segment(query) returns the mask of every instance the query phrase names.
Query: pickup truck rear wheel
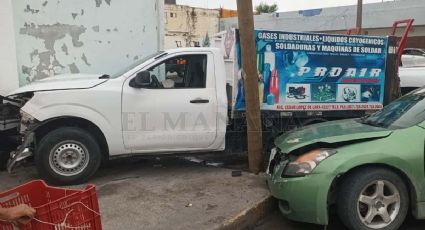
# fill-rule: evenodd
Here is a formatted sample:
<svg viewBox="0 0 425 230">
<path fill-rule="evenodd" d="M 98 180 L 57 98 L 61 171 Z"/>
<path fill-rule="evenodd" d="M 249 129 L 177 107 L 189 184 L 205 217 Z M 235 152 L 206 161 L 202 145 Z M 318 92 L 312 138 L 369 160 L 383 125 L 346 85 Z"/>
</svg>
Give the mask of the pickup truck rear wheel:
<svg viewBox="0 0 425 230">
<path fill-rule="evenodd" d="M 83 129 L 72 127 L 63 127 L 52 131 L 43 137 L 38 145 L 38 146 L 35 156 L 35 164 L 42 178 L 53 184 L 60 185 L 78 184 L 86 182 L 98 169 L 101 163 L 101 154 L 99 146 L 94 137 L 89 133 Z"/>
<path fill-rule="evenodd" d="M 369 167 L 354 172 L 346 177 L 342 183 L 338 193 L 337 203 L 338 213 L 343 223 L 352 230 L 397 230 L 401 226 L 405 219 L 409 208 L 409 200 L 408 189 L 399 175 L 387 169 L 375 167 Z"/>
</svg>

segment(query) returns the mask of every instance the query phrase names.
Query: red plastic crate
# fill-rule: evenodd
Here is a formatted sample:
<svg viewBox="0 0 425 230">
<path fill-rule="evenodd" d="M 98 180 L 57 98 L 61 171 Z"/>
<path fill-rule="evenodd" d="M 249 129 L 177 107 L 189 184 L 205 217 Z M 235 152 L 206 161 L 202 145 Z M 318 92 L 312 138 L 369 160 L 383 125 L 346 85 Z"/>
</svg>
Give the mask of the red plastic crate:
<svg viewBox="0 0 425 230">
<path fill-rule="evenodd" d="M 22 228 L 24 230 L 102 230 L 98 201 L 96 193 L 96 189 L 94 185 L 89 185 L 83 190 L 58 188 L 48 186 L 43 180 L 36 180 L 23 185 L 0 194 L 0 206 L 4 208 L 11 207 L 21 204 L 26 204 L 34 208 L 37 212 L 34 220 L 29 224 Z M 0 221 L 0 230 L 15 230 L 12 224 Z"/>
</svg>

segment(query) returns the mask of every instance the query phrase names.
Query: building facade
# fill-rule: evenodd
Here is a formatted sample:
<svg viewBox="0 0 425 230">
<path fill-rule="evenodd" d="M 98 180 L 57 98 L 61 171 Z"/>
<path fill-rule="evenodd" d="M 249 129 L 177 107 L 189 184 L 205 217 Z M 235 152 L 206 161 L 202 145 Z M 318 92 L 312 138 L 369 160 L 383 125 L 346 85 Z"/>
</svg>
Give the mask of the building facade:
<svg viewBox="0 0 425 230">
<path fill-rule="evenodd" d="M 164 9 L 165 23 L 165 43 L 164 45 L 165 49 L 184 47 L 204 46 L 209 45 L 211 36 L 220 31 L 219 29 L 220 10 L 214 9 L 207 9 L 171 4 L 166 4 Z"/>
<path fill-rule="evenodd" d="M 62 1 L 38 0 L 22 0 L 18 1 L 2 0 L 0 4 L 0 31 L 1 37 L 0 67 L 2 71 L 0 79 L 0 94 L 4 95 L 20 86 L 58 74 L 73 73 L 114 74 L 137 60 L 163 49 L 164 25 L 163 10 L 164 0 L 147 1 L 131 0 L 126 1 L 108 0 L 96 0 L 88 1 L 84 0 Z"/>
<path fill-rule="evenodd" d="M 328 8 L 275 13 L 271 14 L 254 15 L 255 28 L 260 29 L 299 32 L 318 32 L 338 34 L 346 34 L 348 29 L 355 27 L 357 10 L 356 5 L 351 6 L 335 7 Z M 365 4 L 363 8 L 363 34 L 370 35 L 379 35 L 384 36 L 390 34 L 393 22 L 400 20 L 413 18 L 415 21 L 414 26 L 409 35 L 410 35 L 407 46 L 412 47 L 425 48 L 425 0 L 401 0 L 399 1 L 389 1 L 369 4 Z M 224 30 L 227 28 L 234 28 L 238 27 L 237 18 L 223 18 L 220 22 L 220 30 Z M 401 29 L 396 34 L 401 36 Z"/>
</svg>

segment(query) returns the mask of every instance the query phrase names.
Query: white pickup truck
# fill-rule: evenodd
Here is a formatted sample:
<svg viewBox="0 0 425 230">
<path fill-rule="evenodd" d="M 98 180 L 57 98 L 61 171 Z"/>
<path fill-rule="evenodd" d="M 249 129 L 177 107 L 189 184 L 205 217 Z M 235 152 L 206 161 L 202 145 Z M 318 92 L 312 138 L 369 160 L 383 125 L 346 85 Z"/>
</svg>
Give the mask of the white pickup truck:
<svg viewBox="0 0 425 230">
<path fill-rule="evenodd" d="M 4 101 L 0 111 L 16 111 L 6 116 L 11 119 L 20 118 L 19 132 L 22 137 L 19 149 L 11 153 L 7 168 L 10 172 L 20 161 L 33 158 L 41 177 L 54 184 L 74 184 L 86 181 L 96 172 L 103 160 L 129 155 L 156 156 L 160 154 L 188 153 L 221 151 L 234 146 L 239 147 L 246 146 L 246 120 L 244 116 L 244 83 L 241 73 L 238 39 L 231 30 L 221 44 L 225 48 L 183 48 L 157 53 L 135 63 L 129 67 L 110 75 L 60 75 L 32 83 L 13 92 Z M 362 116 L 366 113 L 380 109 L 385 103 L 395 66 L 395 55 L 389 51 L 394 50 L 395 39 L 387 44 L 387 38 L 377 37 L 352 38 L 344 35 L 305 34 L 275 31 L 257 31 L 258 84 L 262 116 L 264 143 L 268 144 L 277 135 L 293 128 L 323 121 Z M 348 46 L 340 48 L 338 41 L 351 41 L 357 44 L 366 42 L 363 46 L 373 43 L 379 44 L 365 51 L 378 53 L 373 55 L 350 55 Z M 336 51 L 331 53 L 316 50 L 318 42 L 326 44 Z M 299 46 L 283 43 L 298 41 L 306 45 Z M 0 116 L 0 122 L 6 118 Z"/>
<path fill-rule="evenodd" d="M 209 48 L 187 48 L 158 53 L 138 62 L 131 66 L 113 75 L 82 75 L 58 76 L 39 81 L 18 89 L 8 97 L 22 105 L 20 112 L 21 120 L 20 131 L 25 140 L 17 152 L 13 152 L 8 167 L 10 172 L 15 163 L 33 155 L 36 167 L 43 178 L 57 184 L 69 184 L 82 182 L 90 178 L 98 169 L 103 159 L 123 155 L 207 151 L 224 151 L 227 122 L 228 103 L 226 91 L 226 77 L 222 55 L 219 49 Z"/>
</svg>

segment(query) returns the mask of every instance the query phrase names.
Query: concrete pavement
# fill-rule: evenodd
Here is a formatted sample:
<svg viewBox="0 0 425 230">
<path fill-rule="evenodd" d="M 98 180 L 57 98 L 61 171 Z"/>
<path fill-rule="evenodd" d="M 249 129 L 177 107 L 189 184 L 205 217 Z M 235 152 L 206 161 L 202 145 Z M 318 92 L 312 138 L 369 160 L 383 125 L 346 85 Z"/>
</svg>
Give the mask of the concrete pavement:
<svg viewBox="0 0 425 230">
<path fill-rule="evenodd" d="M 332 230 L 347 230 L 339 220 L 336 216 L 332 216 L 330 225 L 326 228 L 323 226 L 295 222 L 286 219 L 277 211 L 275 211 L 264 219 L 258 223 L 254 230 L 283 230 L 281 229 L 288 230 L 325 230 L 323 229 Z M 424 229 L 425 221 L 421 221 L 415 220 L 411 217 L 409 217 L 404 224 L 399 230 L 420 230 Z"/>
<path fill-rule="evenodd" d="M 271 199 L 263 177 L 243 172 L 241 177 L 231 177 L 232 171 L 246 168 L 244 156 L 233 155 L 224 157 L 214 154 L 195 157 L 166 158 L 159 161 L 154 159 L 147 160 L 127 159 L 112 161 L 108 166 L 101 169 L 91 182 L 97 185 L 102 217 L 102 222 L 104 230 L 127 229 L 225 229 L 284 230 L 322 230 L 323 226 L 314 225 L 289 221 L 276 211 L 276 207 Z M 11 175 L 0 171 L 0 192 L 38 177 L 34 167 L 19 168 L 15 174 Z M 409 218 L 400 230 L 416 230 L 423 229 L 425 222 Z M 327 230 L 346 230 L 335 215 Z"/>
<path fill-rule="evenodd" d="M 232 177 L 232 169 L 209 166 L 200 160 L 195 164 L 196 159 L 190 158 L 191 161 L 181 158 L 166 158 L 159 161 L 154 159 L 148 160 L 138 160 L 130 159 L 113 161 L 99 172 L 91 182 L 97 185 L 97 191 L 101 210 L 103 229 L 108 230 L 124 229 L 128 230 L 137 229 L 240 229 L 251 227 L 268 213 L 272 205 L 269 193 L 265 183 L 264 177 L 243 172 L 241 177 Z M 4 172 L 0 172 L 0 191 L 37 178 L 37 173 L 33 167 L 19 168 L 16 174 L 10 175 Z M 207 158 L 212 165 L 230 164 L 228 162 L 211 162 L 213 158 Z M 243 167 L 238 164 L 231 167 Z"/>
</svg>

